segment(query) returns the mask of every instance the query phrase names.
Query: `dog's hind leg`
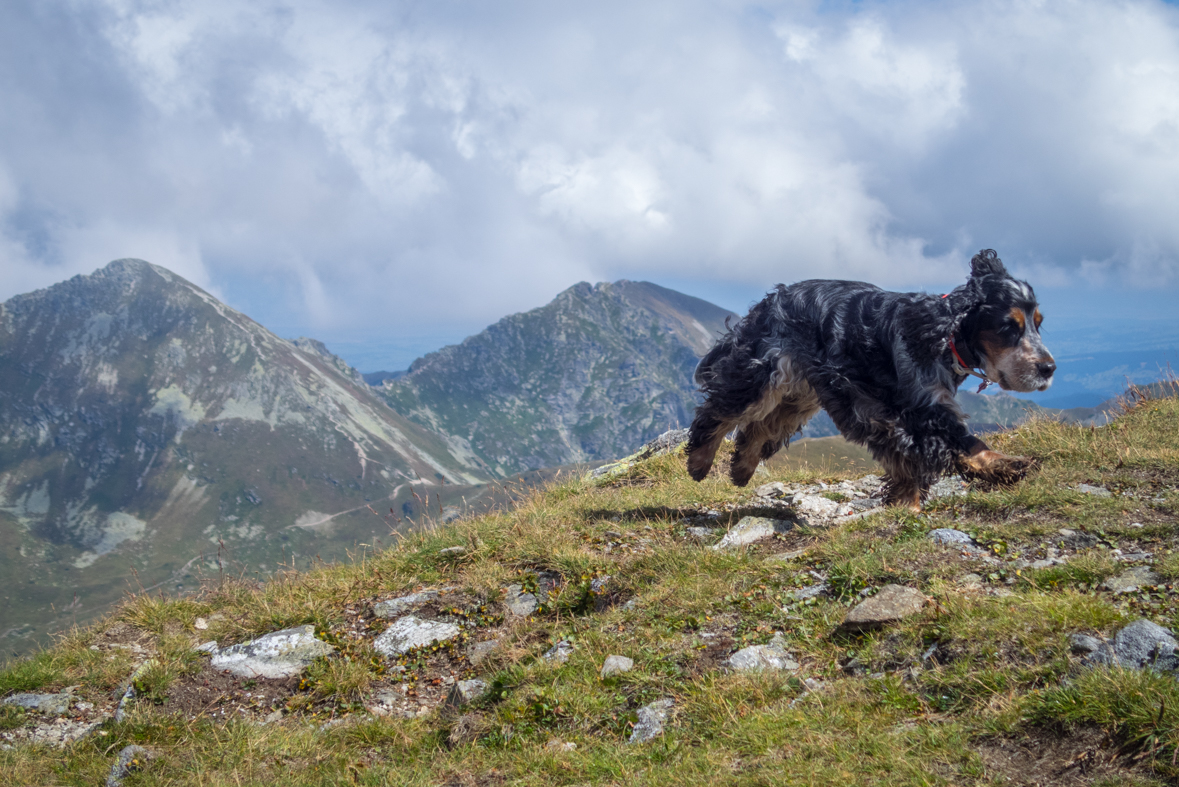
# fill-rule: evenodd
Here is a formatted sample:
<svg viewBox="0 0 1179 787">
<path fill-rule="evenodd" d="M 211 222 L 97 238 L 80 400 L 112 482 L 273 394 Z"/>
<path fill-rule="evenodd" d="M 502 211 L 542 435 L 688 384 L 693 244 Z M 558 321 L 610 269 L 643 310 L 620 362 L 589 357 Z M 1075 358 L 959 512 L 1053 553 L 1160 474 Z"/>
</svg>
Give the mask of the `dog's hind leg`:
<svg viewBox="0 0 1179 787">
<path fill-rule="evenodd" d="M 730 467 L 731 481 L 738 486 L 746 486 L 760 462 L 768 460 L 784 446 L 795 433 L 799 431 L 820 408 L 813 391 L 800 391 L 784 399 L 763 419 L 742 425 L 736 439 L 736 444 Z"/>
<path fill-rule="evenodd" d="M 707 402 L 698 408 L 690 428 L 688 443 L 686 447 L 688 473 L 694 481 L 702 481 L 711 470 L 716 453 L 725 436 L 735 425 L 736 421 L 719 418 L 712 407 Z"/>
</svg>

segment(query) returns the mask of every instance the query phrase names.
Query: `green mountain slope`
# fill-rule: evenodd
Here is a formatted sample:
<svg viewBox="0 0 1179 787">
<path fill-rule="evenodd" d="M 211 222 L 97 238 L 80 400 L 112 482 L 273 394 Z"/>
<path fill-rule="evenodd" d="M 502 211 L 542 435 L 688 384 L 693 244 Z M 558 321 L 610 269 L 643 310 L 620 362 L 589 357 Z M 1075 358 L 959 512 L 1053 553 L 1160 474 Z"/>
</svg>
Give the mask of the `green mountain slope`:
<svg viewBox="0 0 1179 787">
<path fill-rule="evenodd" d="M 242 568 L 270 570 L 293 554 L 343 557 L 343 547 L 388 532 L 388 526 L 364 507 L 370 502 L 409 497 L 410 482 L 468 484 L 485 480 L 485 474 L 451 454 L 442 438 L 390 411 L 354 371 L 314 340 L 285 341 L 168 270 L 137 260 L 120 260 L 89 276 L 79 276 L 45 290 L 13 298 L 0 306 L 0 571 L 5 578 L 0 609 L 0 636 L 19 637 L 85 616 L 137 586 L 191 587 L 198 569 L 217 571 L 218 560 L 230 554 Z M 63 617 L 49 621 L 51 604 Z"/>
<path fill-rule="evenodd" d="M 670 427 L 690 423 L 695 404 L 692 374 L 698 359 L 712 345 L 730 311 L 650 283 L 623 281 L 608 284 L 576 284 L 542 308 L 504 318 L 479 334 L 415 361 L 404 377 L 385 381 L 379 390 L 394 410 L 426 427 L 450 436 L 450 448 L 459 456 L 499 476 L 531 469 L 625 455 Z"/>
</svg>

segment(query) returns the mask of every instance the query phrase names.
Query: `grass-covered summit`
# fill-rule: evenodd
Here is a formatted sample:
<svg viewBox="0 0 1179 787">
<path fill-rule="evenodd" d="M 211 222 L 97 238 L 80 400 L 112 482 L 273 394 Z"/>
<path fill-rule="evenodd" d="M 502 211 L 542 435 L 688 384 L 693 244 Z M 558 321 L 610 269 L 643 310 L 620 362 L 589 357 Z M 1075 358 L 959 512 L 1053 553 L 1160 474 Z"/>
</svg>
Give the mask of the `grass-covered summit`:
<svg viewBox="0 0 1179 787">
<path fill-rule="evenodd" d="M 774 498 L 804 490 L 843 509 L 869 484 L 839 484 L 864 475 L 790 463 L 768 467 L 761 498 L 715 477 L 691 483 L 678 452 L 643 460 L 606 479 L 568 478 L 526 498 L 516 509 L 430 528 L 353 563 L 285 574 L 262 585 L 216 578 L 198 595 L 178 600 L 147 594 L 128 600 L 117 613 L 0 672 L 0 695 L 62 693 L 71 706 L 63 720 L 6 705 L 0 716 L 0 775 L 10 784 L 99 784 L 128 744 L 145 747 L 124 785 L 336 784 L 481 785 L 599 784 L 818 785 L 1169 784 L 1179 776 L 1179 685 L 1173 672 L 1085 666 L 1074 633 L 1107 640 L 1135 618 L 1175 629 L 1179 597 L 1179 398 L 1141 401 L 1108 426 L 1091 428 L 1038 420 L 994 438 L 998 450 L 1039 458 L 1040 472 L 1014 488 L 938 496 L 919 516 L 888 509 L 815 528 Z M 220 648 L 305 623 L 336 650 L 293 679 L 251 680 L 218 673 L 193 646 L 215 639 Z M 889 584 L 912 589 L 925 599 L 918 612 L 881 628 L 855 632 L 841 625 L 851 609 Z M 457 626 L 458 636 L 389 658 L 374 647 L 381 634 L 405 616 Z M 738 549 L 711 549 L 747 515 L 781 519 L 780 532 Z M 731 667 L 732 654 L 755 644 L 786 655 L 775 668 L 743 673 Z M 61 748 L 24 742 L 39 729 L 43 738 L 99 724 Z M 663 711 L 663 730 L 645 743 L 631 743 L 636 724 L 649 726 L 653 705 Z M 972 541 L 947 547 L 928 536 L 939 527 L 967 533 Z M 121 721 L 107 720 L 133 673 L 133 693 Z M 632 659 L 632 669 L 601 677 L 608 656 Z M 454 686 L 472 677 L 484 681 L 484 690 L 463 700 Z M 379 602 L 421 593 L 396 611 Z"/>
</svg>

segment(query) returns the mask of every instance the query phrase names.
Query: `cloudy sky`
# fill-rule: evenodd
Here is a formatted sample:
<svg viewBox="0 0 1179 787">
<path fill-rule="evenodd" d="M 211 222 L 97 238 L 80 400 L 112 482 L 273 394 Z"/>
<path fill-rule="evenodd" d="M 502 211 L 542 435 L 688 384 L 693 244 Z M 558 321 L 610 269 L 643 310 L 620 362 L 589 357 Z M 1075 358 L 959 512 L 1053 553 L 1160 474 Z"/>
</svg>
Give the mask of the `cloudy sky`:
<svg viewBox="0 0 1179 787">
<path fill-rule="evenodd" d="M 0 300 L 133 255 L 173 269 L 285 336 L 317 336 L 363 369 L 402 368 L 419 353 L 468 335 L 507 313 L 536 307 L 579 280 L 649 279 L 740 310 L 775 282 L 812 277 L 863 278 L 886 286 L 941 291 L 962 281 L 971 253 L 992 246 L 1056 308 L 1060 326 L 1093 330 L 1095 314 L 1167 324 L 1179 282 L 1179 9 L 1156 0 L 1019 2 L 661 2 L 303 1 L 16 0 L 0 7 Z"/>
</svg>

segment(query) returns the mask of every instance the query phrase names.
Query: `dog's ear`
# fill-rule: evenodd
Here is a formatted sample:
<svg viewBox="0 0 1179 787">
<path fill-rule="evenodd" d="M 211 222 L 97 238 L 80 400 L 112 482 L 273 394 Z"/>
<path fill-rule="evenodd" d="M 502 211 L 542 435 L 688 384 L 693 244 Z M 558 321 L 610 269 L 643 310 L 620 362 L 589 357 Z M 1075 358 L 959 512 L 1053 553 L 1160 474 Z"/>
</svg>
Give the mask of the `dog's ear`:
<svg viewBox="0 0 1179 787">
<path fill-rule="evenodd" d="M 983 249 L 971 259 L 971 278 L 980 278 L 989 275 L 1009 275 L 996 251 L 992 249 Z"/>
</svg>

